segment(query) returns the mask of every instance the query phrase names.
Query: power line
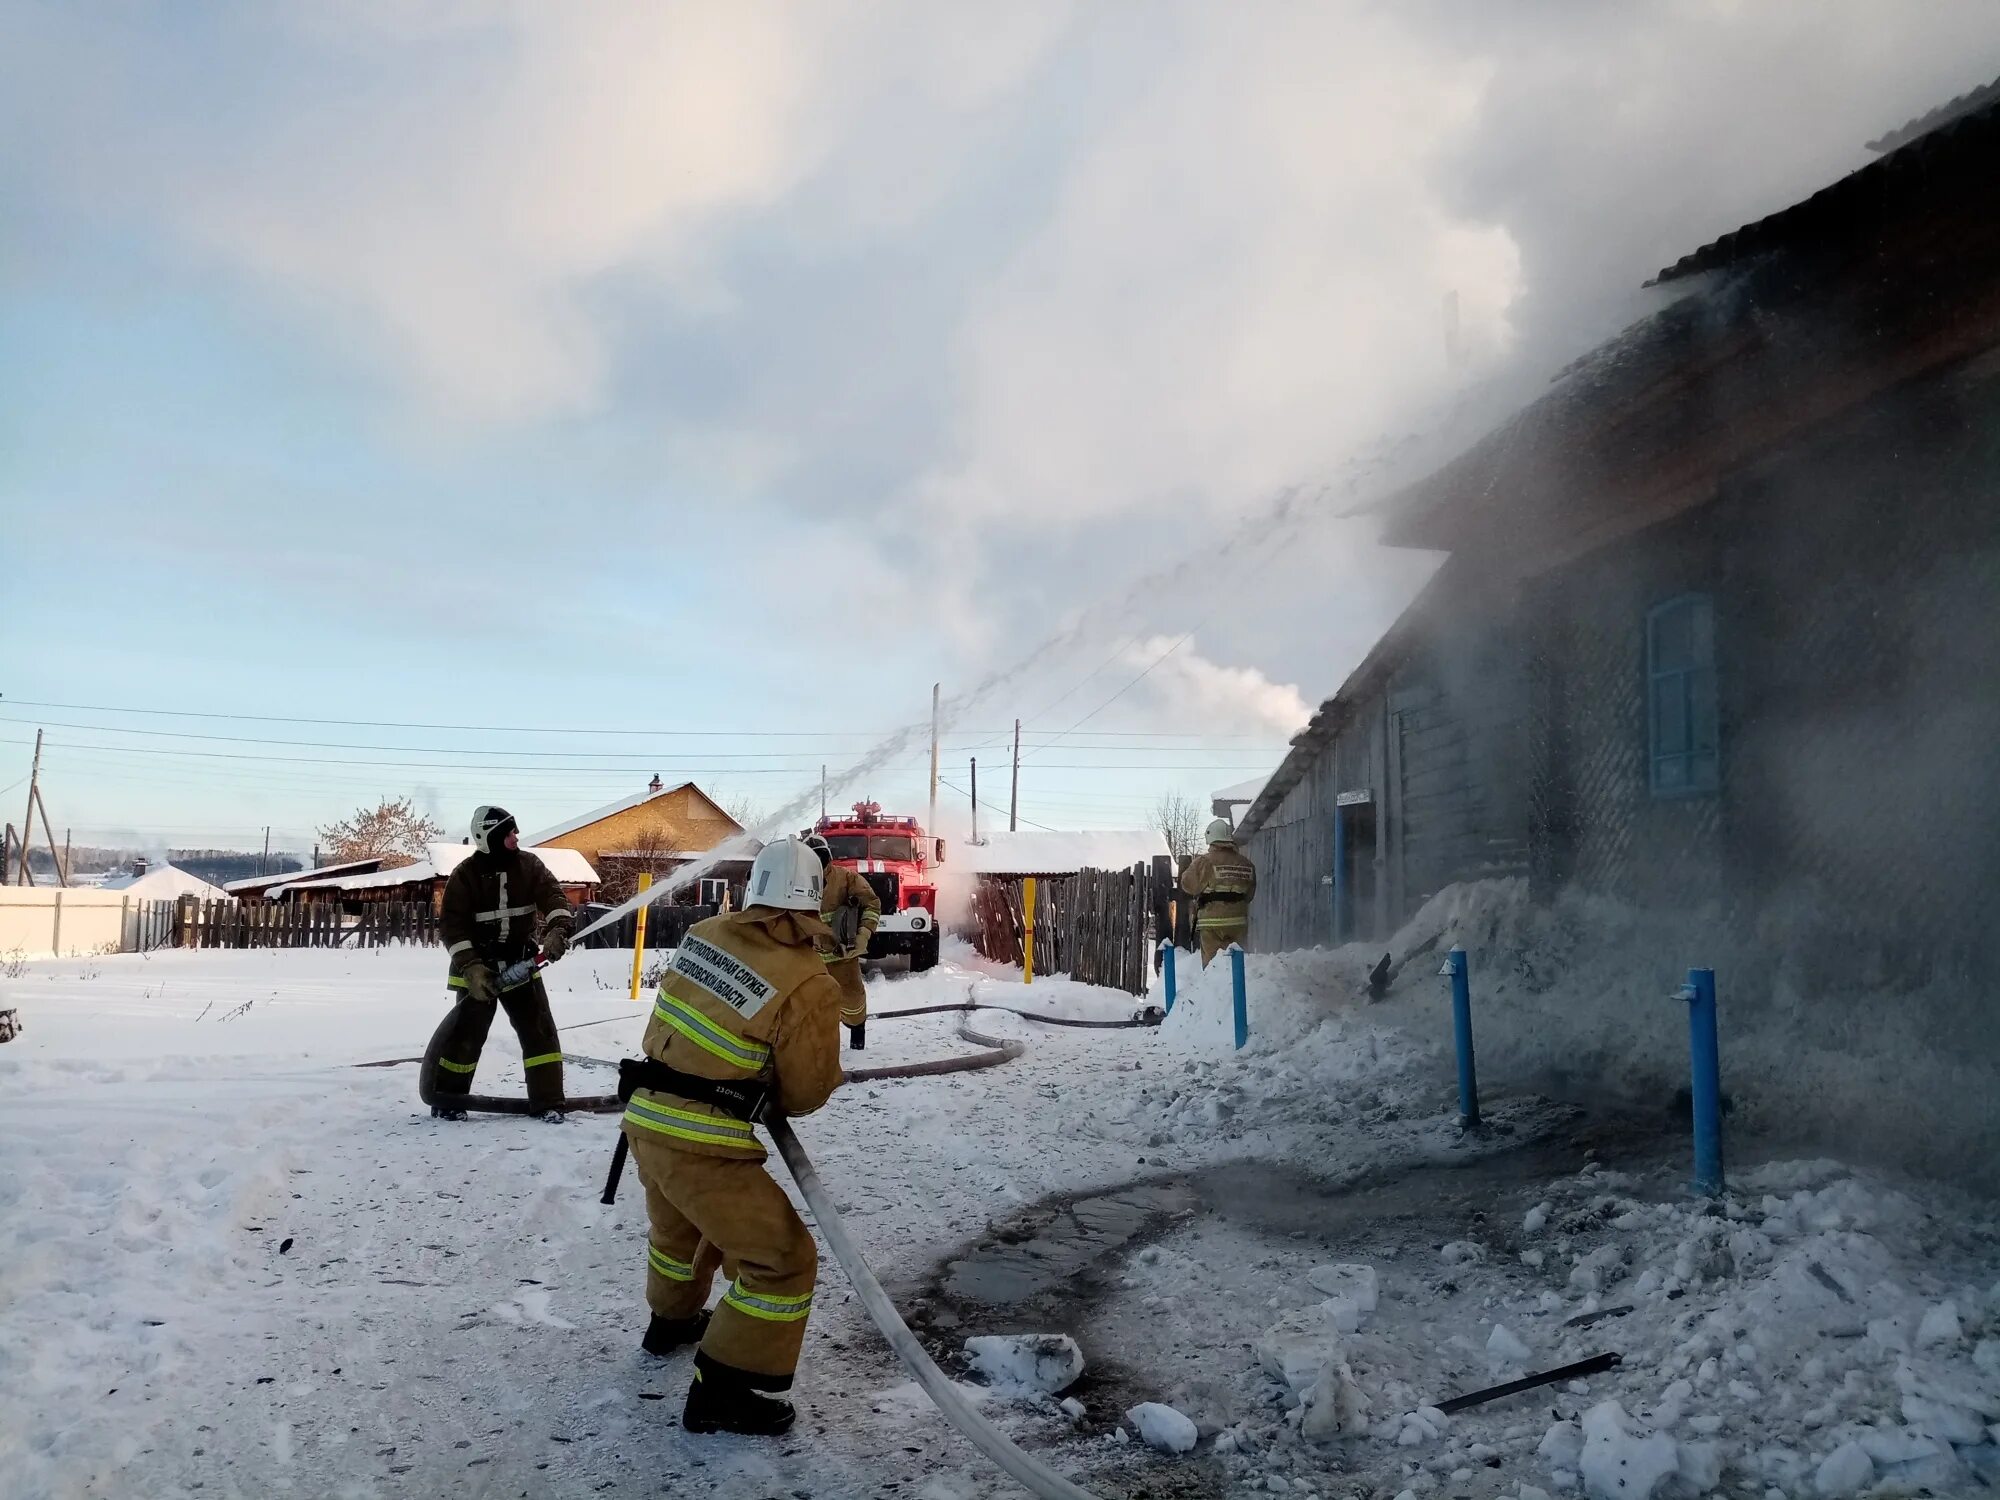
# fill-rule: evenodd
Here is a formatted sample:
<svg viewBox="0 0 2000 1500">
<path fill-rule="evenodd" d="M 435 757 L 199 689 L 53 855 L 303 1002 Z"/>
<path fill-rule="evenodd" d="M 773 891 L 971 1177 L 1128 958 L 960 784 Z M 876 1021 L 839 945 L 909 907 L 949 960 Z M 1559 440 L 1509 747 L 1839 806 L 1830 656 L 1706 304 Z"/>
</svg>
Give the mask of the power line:
<svg viewBox="0 0 2000 1500">
<path fill-rule="evenodd" d="M 444 755 L 507 756 L 559 759 L 587 753 L 606 760 L 630 760 L 637 769 L 656 763 L 660 756 L 614 754 L 598 751 L 432 746 L 293 739 L 199 733 L 194 731 L 146 729 L 0 715 L 0 722 L 26 724 L 139 737 L 196 740 L 208 743 L 248 744 L 308 749 L 340 749 Z M 1201 746 L 1141 746 L 1105 745 L 1072 747 L 1079 753 L 1178 754 Z M 807 749 L 760 752 L 726 752 L 703 749 L 700 753 L 709 760 L 738 760 L 769 759 L 807 754 Z M 1259 746 L 1215 751 L 1228 754 L 1278 753 L 1278 747 Z M 1171 737 L 1201 739 L 1201 735 Z M 1030 748 L 1045 748 L 1052 740 Z"/>
<path fill-rule="evenodd" d="M 120 705 L 89 705 L 38 700 L 4 699 L 6 706 L 158 717 L 369 728 L 423 729 L 469 733 L 566 734 L 581 736 L 624 736 L 648 738 L 688 738 L 881 739 L 919 726 L 905 726 L 889 731 L 867 729 L 796 731 L 694 729 L 568 728 L 544 729 L 519 724 L 499 725 L 454 724 L 414 721 L 380 721 L 184 710 L 167 710 Z M 1095 731 L 1092 737 L 1248 739 L 1261 737 L 1248 735 L 1189 735 L 1181 732 Z M 1012 731 L 963 730 L 968 737 Z M 117 726 L 88 725 L 79 727 L 117 731 Z M 32 723 L 34 719 L 13 719 L 9 722 Z M 190 732 L 182 737 L 203 737 Z"/>
<path fill-rule="evenodd" d="M 1063 831 L 1044 825 L 1022 816 L 1020 821 L 1042 831 L 1057 832 Z M 978 805 L 1003 816 L 1007 814 L 1007 809 L 999 807 L 981 798 Z M 969 792 L 940 777 L 940 785 L 945 787 L 961 795 L 970 796 Z"/>
<path fill-rule="evenodd" d="M 48 742 L 48 747 L 115 756 L 141 755 L 259 763 L 267 765 L 323 765 L 434 772 L 456 770 L 469 773 L 516 772 L 543 774 L 585 774 L 623 776 L 631 773 L 628 767 L 616 766 L 455 766 L 445 763 L 302 756 L 278 756 L 254 753 L 192 750 L 149 746 L 125 746 Z M 1245 766 L 1230 762 L 1205 762 L 1174 765 L 1071 763 L 1044 763 L 1042 769 L 1082 771 L 1246 770 Z M 729 766 L 679 766 L 675 775 L 804 775 L 815 769 L 810 766 L 757 767 Z M 0 739 L 0 743 L 27 745 L 27 740 Z"/>
</svg>

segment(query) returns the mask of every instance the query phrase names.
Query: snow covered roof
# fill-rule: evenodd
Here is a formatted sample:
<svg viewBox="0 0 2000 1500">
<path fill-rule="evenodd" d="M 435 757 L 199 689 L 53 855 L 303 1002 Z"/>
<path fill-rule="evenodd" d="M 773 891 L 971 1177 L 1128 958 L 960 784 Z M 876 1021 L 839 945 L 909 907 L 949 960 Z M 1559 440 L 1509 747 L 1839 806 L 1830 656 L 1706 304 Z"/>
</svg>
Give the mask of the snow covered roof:
<svg viewBox="0 0 2000 1500">
<path fill-rule="evenodd" d="M 945 871 L 972 874 L 1066 874 L 1082 868 L 1121 869 L 1170 853 L 1162 835 L 1153 829 L 1067 832 L 997 832 L 983 836 L 981 844 L 949 843 Z"/>
<path fill-rule="evenodd" d="M 656 791 L 646 787 L 636 794 L 593 810 L 578 817 L 538 832 L 527 842 L 538 846 L 549 840 L 566 836 L 599 821 L 643 805 L 656 798 L 668 796 L 694 786 L 692 782 L 685 781 L 676 785 L 664 787 Z"/>
<path fill-rule="evenodd" d="M 382 858 L 378 856 L 364 859 L 324 865 L 311 870 L 286 872 L 253 876 L 226 882 L 223 889 L 230 893 L 255 892 L 275 885 L 296 883 L 310 879 L 332 878 L 337 875 L 372 872 L 381 866 Z"/>
<path fill-rule="evenodd" d="M 1240 783 L 1212 792 L 1210 800 L 1214 803 L 1252 803 L 1272 777 L 1270 772 Z"/>
<path fill-rule="evenodd" d="M 449 875 L 473 851 L 471 845 L 435 843 L 427 846 L 427 858 L 409 866 L 342 877 L 296 880 L 270 890 L 273 897 L 286 891 L 310 889 L 335 889 L 353 891 L 397 886 Z M 533 847 L 522 850 L 537 857 L 561 885 L 594 885 L 600 883 L 597 872 L 583 855 L 570 849 Z"/>
<path fill-rule="evenodd" d="M 173 899 L 187 894 L 205 900 L 229 899 L 229 892 L 171 864 L 162 864 L 137 877 L 127 872 L 101 881 L 99 889 L 122 892 L 145 899 Z"/>
</svg>

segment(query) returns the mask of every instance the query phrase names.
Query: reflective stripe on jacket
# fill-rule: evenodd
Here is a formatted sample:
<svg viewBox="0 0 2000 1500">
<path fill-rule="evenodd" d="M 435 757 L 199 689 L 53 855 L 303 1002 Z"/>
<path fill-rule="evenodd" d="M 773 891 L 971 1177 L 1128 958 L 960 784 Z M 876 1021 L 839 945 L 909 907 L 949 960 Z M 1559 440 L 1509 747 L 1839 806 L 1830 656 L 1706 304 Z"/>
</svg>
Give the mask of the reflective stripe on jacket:
<svg viewBox="0 0 2000 1500">
<path fill-rule="evenodd" d="M 461 862 L 447 880 L 441 910 L 442 937 L 448 949 L 450 986 L 464 989 L 464 971 L 474 963 L 484 963 L 496 970 L 534 954 L 543 928 L 554 922 L 573 923 L 573 914 L 560 885 L 536 856 L 513 850 L 496 855 L 474 853 Z"/>
<path fill-rule="evenodd" d="M 1195 924 L 1196 930 L 1239 927 L 1248 922 L 1249 906 L 1256 893 L 1257 876 L 1254 864 L 1233 845 L 1213 845 L 1205 852 L 1190 860 L 1181 877 L 1181 890 L 1196 900 Z"/>
<path fill-rule="evenodd" d="M 688 1074 L 732 1081 L 758 1076 L 773 1082 L 777 1109 L 787 1115 L 807 1115 L 822 1106 L 841 1080 L 838 1033 L 839 991 L 815 948 L 829 930 L 816 914 L 754 907 L 695 923 L 680 944 L 656 1000 L 643 1042 L 646 1055 Z M 677 1148 L 701 1154 L 761 1158 L 766 1154 L 750 1125 L 709 1104 L 661 1091 L 641 1089 L 634 1092 L 624 1118 L 626 1125 L 664 1139 Z"/>
</svg>

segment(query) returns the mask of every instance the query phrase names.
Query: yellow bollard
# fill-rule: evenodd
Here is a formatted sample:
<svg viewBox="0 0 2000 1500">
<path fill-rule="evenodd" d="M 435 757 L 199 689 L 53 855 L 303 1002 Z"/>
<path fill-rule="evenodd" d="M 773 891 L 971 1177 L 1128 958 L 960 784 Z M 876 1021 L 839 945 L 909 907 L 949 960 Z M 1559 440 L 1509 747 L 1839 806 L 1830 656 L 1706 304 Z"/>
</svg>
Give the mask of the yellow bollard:
<svg viewBox="0 0 2000 1500">
<path fill-rule="evenodd" d="M 1024 877 L 1024 916 L 1025 920 L 1024 943 L 1024 984 L 1032 984 L 1036 894 L 1037 883 L 1035 877 Z"/>
<path fill-rule="evenodd" d="M 640 1000 L 647 924 L 648 906 L 643 904 L 636 911 L 635 942 L 632 965 L 630 998 L 635 1001 Z M 649 872 L 643 872 L 638 877 L 638 890 L 644 892 L 653 885 L 653 875 Z"/>
</svg>

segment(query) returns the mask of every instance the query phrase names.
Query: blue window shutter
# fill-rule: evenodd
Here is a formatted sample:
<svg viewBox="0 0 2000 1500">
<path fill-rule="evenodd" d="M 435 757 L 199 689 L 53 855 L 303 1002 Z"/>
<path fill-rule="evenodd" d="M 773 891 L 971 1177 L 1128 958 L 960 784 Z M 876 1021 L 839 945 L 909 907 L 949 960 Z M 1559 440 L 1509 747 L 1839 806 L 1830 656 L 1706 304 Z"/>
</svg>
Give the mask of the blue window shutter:
<svg viewBox="0 0 2000 1500">
<path fill-rule="evenodd" d="M 1715 792 L 1719 786 L 1719 721 L 1713 600 L 1705 594 L 1686 594 L 1662 602 L 1648 611 L 1646 676 L 1649 789 L 1655 797 L 1681 797 Z"/>
</svg>

